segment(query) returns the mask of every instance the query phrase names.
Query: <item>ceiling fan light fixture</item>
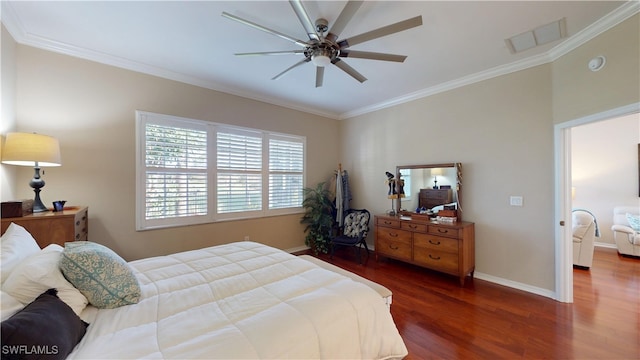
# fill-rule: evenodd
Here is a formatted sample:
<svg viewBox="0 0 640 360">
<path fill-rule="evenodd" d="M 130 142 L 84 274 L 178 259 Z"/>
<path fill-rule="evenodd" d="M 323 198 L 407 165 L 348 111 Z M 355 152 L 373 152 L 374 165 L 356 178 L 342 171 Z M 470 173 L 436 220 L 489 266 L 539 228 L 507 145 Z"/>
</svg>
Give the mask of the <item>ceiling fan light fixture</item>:
<svg viewBox="0 0 640 360">
<path fill-rule="evenodd" d="M 314 64 L 319 67 L 324 67 L 330 64 L 333 56 L 332 49 L 328 47 L 321 46 L 313 50 L 313 55 L 312 53 L 311 59 Z"/>
<path fill-rule="evenodd" d="M 312 61 L 316 66 L 320 67 L 324 67 L 330 64 L 332 59 L 328 56 L 322 53 L 318 54 L 314 54 L 312 57 Z"/>
</svg>

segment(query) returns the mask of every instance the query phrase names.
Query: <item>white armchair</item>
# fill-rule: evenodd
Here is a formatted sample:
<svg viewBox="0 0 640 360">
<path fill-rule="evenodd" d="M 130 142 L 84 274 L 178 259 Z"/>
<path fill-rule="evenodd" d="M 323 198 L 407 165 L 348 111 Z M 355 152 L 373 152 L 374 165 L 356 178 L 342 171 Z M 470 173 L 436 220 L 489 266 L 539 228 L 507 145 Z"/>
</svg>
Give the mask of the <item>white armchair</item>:
<svg viewBox="0 0 640 360">
<path fill-rule="evenodd" d="M 572 214 L 573 246 L 573 265 L 589 268 L 592 266 L 595 239 L 596 235 L 596 224 L 595 219 L 591 213 L 581 210 L 574 210 Z"/>
<path fill-rule="evenodd" d="M 640 232 L 633 229 L 628 219 L 628 213 L 629 215 L 637 218 L 640 214 L 640 207 L 634 206 L 619 206 L 614 208 L 614 216 L 612 230 L 614 234 L 614 237 L 619 253 L 625 255 L 640 256 Z"/>
</svg>

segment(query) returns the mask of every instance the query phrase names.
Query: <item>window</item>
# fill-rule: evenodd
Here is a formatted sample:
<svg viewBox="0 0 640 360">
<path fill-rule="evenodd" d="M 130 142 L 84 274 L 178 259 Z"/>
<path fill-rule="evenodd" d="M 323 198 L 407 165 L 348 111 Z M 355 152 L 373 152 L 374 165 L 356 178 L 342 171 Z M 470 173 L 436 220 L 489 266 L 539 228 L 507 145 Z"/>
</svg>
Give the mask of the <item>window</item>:
<svg viewBox="0 0 640 360">
<path fill-rule="evenodd" d="M 217 212 L 221 214 L 262 210 L 262 135 L 258 133 L 238 132 L 217 132 Z"/>
<path fill-rule="evenodd" d="M 138 111 L 136 115 L 137 137 L 137 230 L 211 222 L 221 220 L 258 217 L 300 212 L 302 202 L 305 173 L 305 137 L 274 133 L 265 131 Z"/>
<path fill-rule="evenodd" d="M 304 170 L 304 144 L 296 139 L 282 136 L 272 135 L 269 140 L 269 209 L 283 209 L 301 206 L 303 198 Z"/>
</svg>

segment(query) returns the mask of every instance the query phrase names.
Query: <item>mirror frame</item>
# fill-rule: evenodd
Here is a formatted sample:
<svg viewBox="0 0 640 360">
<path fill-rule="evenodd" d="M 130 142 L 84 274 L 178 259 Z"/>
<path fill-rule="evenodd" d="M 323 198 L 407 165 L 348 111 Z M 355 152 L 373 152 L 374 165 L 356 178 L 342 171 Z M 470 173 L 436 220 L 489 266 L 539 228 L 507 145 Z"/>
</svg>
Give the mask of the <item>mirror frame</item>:
<svg viewBox="0 0 640 360">
<path fill-rule="evenodd" d="M 462 221 L 462 190 L 462 165 L 459 161 L 454 163 L 428 164 L 418 165 L 408 165 L 396 166 L 396 178 L 399 179 L 400 177 L 400 169 L 419 169 L 442 168 L 454 168 L 456 173 L 456 187 L 452 189 L 456 192 L 457 198 L 457 213 L 458 221 Z M 409 211 L 401 211 L 401 199 L 399 196 L 396 200 L 396 207 L 398 215 L 406 215 L 408 216 L 415 215 L 415 212 Z"/>
</svg>

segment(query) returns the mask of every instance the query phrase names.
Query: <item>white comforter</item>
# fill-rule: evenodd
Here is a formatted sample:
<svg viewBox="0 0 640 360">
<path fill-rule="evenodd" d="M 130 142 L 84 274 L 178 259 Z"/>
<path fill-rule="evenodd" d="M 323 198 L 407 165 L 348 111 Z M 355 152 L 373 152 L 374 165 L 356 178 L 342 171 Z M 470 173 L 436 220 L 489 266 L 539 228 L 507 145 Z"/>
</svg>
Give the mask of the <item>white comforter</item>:
<svg viewBox="0 0 640 360">
<path fill-rule="evenodd" d="M 368 287 L 280 250 L 252 242 L 240 242 L 130 262 L 139 279 L 143 295 L 140 303 L 113 309 L 87 308 L 82 317 L 90 322 L 87 333 L 69 358 L 74 359 L 172 358 L 227 359 L 310 359 L 314 358 L 337 359 L 388 359 L 405 357 L 407 350 L 380 295 Z"/>
</svg>

